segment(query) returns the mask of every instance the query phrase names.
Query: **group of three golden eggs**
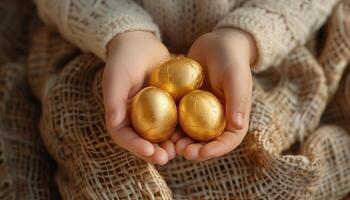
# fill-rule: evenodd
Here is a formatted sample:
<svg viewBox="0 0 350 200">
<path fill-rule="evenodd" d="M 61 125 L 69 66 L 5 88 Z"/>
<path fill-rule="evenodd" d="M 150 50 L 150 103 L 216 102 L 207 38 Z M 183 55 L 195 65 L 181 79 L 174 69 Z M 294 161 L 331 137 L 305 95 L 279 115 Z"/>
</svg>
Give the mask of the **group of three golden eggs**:
<svg viewBox="0 0 350 200">
<path fill-rule="evenodd" d="M 185 133 L 192 138 L 199 141 L 209 141 L 214 139 L 220 135 L 225 128 L 226 122 L 223 106 L 220 102 L 214 95 L 207 91 L 199 90 L 204 80 L 204 73 L 202 68 L 199 63 L 189 58 L 180 56 L 170 59 L 157 66 L 151 74 L 149 82 L 151 86 L 143 89 L 137 93 L 132 102 L 131 115 L 131 121 L 134 128 L 139 135 L 148 140 L 155 143 L 159 143 L 168 139 L 174 131 L 178 122 Z"/>
</svg>

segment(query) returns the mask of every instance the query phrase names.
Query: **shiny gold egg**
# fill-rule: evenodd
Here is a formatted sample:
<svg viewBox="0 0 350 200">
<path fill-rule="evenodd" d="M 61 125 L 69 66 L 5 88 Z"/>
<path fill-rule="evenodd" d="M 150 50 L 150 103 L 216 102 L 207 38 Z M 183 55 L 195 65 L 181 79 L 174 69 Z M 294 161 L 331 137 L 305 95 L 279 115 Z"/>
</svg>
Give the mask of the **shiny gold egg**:
<svg viewBox="0 0 350 200">
<path fill-rule="evenodd" d="M 158 143 L 162 142 L 168 139 L 174 130 L 177 124 L 177 108 L 175 103 L 172 97 L 165 91 L 161 89 L 154 87 L 146 87 L 137 93 L 133 100 L 131 110 L 131 121 L 134 128 L 139 135 L 151 142 Z"/>
<path fill-rule="evenodd" d="M 209 141 L 214 139 L 220 135 L 223 131 L 226 124 L 226 120 L 223 106 L 220 102 L 214 95 L 209 92 L 200 90 L 195 90 L 185 95 L 180 101 L 178 110 L 179 114 L 179 122 L 183 130 L 187 135 L 196 140 L 201 141 Z"/>
<path fill-rule="evenodd" d="M 192 59 L 182 56 L 178 56 L 180 57 L 175 57 L 166 61 L 155 68 L 155 70 L 151 73 L 150 80 L 150 85 L 158 87 L 165 90 L 170 94 L 171 94 L 176 101 L 178 100 L 187 93 L 200 87 L 203 81 L 204 77 L 203 70 L 199 63 Z"/>
</svg>

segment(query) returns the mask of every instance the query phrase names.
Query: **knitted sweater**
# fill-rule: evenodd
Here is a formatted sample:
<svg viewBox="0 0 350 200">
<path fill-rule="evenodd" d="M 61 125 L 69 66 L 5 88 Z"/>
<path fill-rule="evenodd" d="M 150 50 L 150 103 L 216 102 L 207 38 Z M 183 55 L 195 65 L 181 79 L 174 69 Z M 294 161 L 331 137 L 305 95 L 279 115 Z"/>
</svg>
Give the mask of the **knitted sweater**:
<svg viewBox="0 0 350 200">
<path fill-rule="evenodd" d="M 310 35 L 314 32 L 323 24 L 338 0 L 214 0 L 115 0 L 34 0 L 38 8 L 41 17 L 47 24 L 55 26 L 63 36 L 82 50 L 91 52 L 104 60 L 106 59 L 106 46 L 111 39 L 119 33 L 134 30 L 144 30 L 154 32 L 171 49 L 186 50 L 198 36 L 214 29 L 225 27 L 235 27 L 250 33 L 254 37 L 258 51 L 258 59 L 254 67 L 257 71 L 262 70 L 269 66 L 276 65 L 296 46 L 304 44 Z"/>
</svg>

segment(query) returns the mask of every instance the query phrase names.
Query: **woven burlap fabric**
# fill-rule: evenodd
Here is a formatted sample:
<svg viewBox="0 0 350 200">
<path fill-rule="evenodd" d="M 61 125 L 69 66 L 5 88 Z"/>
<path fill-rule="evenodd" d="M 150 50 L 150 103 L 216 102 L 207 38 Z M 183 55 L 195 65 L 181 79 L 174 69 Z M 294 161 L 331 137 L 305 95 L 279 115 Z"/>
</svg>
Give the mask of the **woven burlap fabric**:
<svg viewBox="0 0 350 200">
<path fill-rule="evenodd" d="M 29 67 L 28 74 L 29 77 L 28 80 L 32 88 L 33 93 L 38 100 L 45 98 L 43 96 L 54 81 L 62 67 L 69 61 L 80 53 L 78 49 L 62 38 L 59 35 L 53 28 L 49 27 L 45 27 L 40 30 L 36 31 L 33 35 L 32 40 L 33 45 L 31 47 L 31 53 L 28 58 Z"/>
<path fill-rule="evenodd" d="M 102 62 L 90 54 L 77 54 L 78 50 L 65 41 L 50 28 L 43 28 L 34 36 L 32 49 L 29 58 L 29 80 L 35 79 L 43 82 L 30 81 L 33 88 L 43 97 L 42 102 L 43 109 L 41 125 L 41 134 L 49 152 L 59 164 L 59 168 L 56 174 L 56 182 L 63 199 L 170 199 L 171 193 L 163 179 L 153 166 L 142 161 L 114 144 L 108 136 L 105 130 L 101 88 L 101 72 Z M 46 89 L 45 82 L 52 87 Z"/>
<path fill-rule="evenodd" d="M 32 95 L 28 84 L 26 80 L 26 68 L 24 59 L 18 59 L 26 54 L 29 40 L 29 34 L 32 22 L 33 6 L 30 1 L 24 0 L 2 0 L 0 3 L 0 105 L 0 199 L 10 200 L 21 199 L 56 199 L 58 194 L 55 189 L 52 173 L 54 171 L 53 164 L 46 151 L 41 140 L 37 126 L 40 115 L 40 106 Z"/>
<path fill-rule="evenodd" d="M 237 149 L 222 157 L 203 162 L 195 162 L 177 158 L 165 166 L 157 168 L 138 159 L 113 143 L 105 130 L 101 89 L 102 63 L 92 55 L 80 53 L 48 28 L 41 29 L 36 36 L 42 40 L 34 39 L 29 61 L 29 79 L 42 103 L 41 135 L 49 152 L 57 162 L 59 166 L 56 176 L 56 181 L 63 199 L 338 199 L 345 198 L 350 191 L 350 136 L 348 127 L 350 106 L 349 86 L 348 79 L 350 72 L 346 71 L 350 56 L 350 1 L 343 1 L 335 9 L 326 26 L 321 48 L 310 50 L 303 46 L 295 48 L 285 59 L 281 65 L 254 76 L 253 104 L 249 132 L 243 142 Z M 39 77 L 43 80 L 40 84 L 31 79 Z"/>
<path fill-rule="evenodd" d="M 55 199 L 57 195 L 54 188 L 52 176 L 52 171 L 54 171 L 49 158 L 40 138 L 39 132 L 37 128 L 37 125 L 40 114 L 40 108 L 31 94 L 25 77 L 26 68 L 23 64 L 11 63 L 7 63 L 0 66 L 0 159 L 0 199 L 12 200 L 19 199 Z"/>
<path fill-rule="evenodd" d="M 15 60 L 18 55 L 23 55 L 27 51 L 28 39 L 28 33 L 31 27 L 27 25 L 31 23 L 31 19 L 33 16 L 34 6 L 31 1 L 25 0 L 1 0 L 0 5 L 0 64 L 11 61 Z"/>
<path fill-rule="evenodd" d="M 350 99 L 346 91 L 339 90 L 337 96 L 332 98 L 350 58 L 350 1 L 343 1 L 335 10 L 327 25 L 325 36 L 324 46 L 319 50 L 319 59 L 315 58 L 305 47 L 298 47 L 287 57 L 282 65 L 263 74 L 255 76 L 255 82 L 253 106 L 251 116 L 250 130 L 243 144 L 232 153 L 221 158 L 206 162 L 192 162 L 177 160 L 165 167 L 160 168 L 162 174 L 166 175 L 166 180 L 177 198 L 212 199 L 340 199 L 349 192 L 350 140 L 348 130 L 331 124 L 339 121 L 339 119 L 328 120 L 327 125 L 319 124 L 319 120 L 328 101 L 332 101 L 332 105 L 338 105 L 337 116 L 348 112 Z M 299 143 L 301 147 L 291 152 L 287 150 L 295 143 Z M 342 125 L 349 124 L 349 119 L 342 116 L 343 121 Z M 340 104 L 337 99 L 344 102 Z M 349 84 L 343 81 L 343 85 Z M 344 76 L 348 76 L 347 72 Z"/>
</svg>

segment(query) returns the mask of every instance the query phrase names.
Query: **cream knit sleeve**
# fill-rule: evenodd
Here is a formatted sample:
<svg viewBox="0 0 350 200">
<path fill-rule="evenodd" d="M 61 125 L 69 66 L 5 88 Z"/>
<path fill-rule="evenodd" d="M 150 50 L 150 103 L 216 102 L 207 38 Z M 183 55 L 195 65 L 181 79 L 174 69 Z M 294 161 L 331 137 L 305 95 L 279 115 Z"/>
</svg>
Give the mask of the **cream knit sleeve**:
<svg viewBox="0 0 350 200">
<path fill-rule="evenodd" d="M 84 51 L 91 52 L 104 60 L 106 59 L 106 45 L 113 37 L 119 33 L 132 30 L 144 30 L 154 32 L 159 38 L 159 30 L 148 13 L 136 3 L 132 0 L 34 0 L 37 6 L 40 17 L 47 24 L 55 26 L 64 37 Z"/>
<path fill-rule="evenodd" d="M 248 0 L 240 7 L 234 10 L 227 15 L 217 24 L 216 28 L 225 27 L 235 27 L 241 29 L 250 33 L 255 39 L 258 50 L 258 60 L 252 67 L 253 71 L 260 71 L 265 69 L 269 66 L 277 65 L 293 48 L 299 45 L 305 44 L 309 36 L 319 28 L 323 24 L 338 0 Z"/>
</svg>

